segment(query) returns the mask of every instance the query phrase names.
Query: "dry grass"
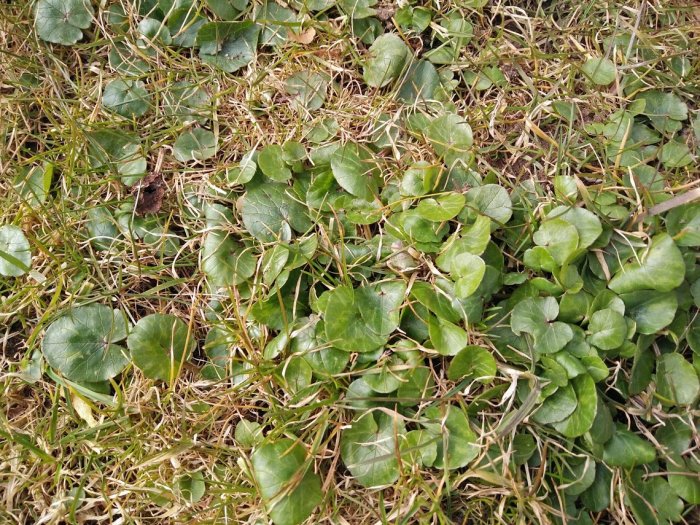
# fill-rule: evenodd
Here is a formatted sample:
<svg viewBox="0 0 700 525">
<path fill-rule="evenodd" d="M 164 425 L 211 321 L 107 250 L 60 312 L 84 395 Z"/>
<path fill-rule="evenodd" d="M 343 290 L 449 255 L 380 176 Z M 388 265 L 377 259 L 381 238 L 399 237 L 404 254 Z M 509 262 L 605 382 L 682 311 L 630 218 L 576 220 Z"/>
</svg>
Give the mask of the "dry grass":
<svg viewBox="0 0 700 525">
<path fill-rule="evenodd" d="M 212 297 L 198 267 L 198 251 L 206 225 L 188 215 L 187 193 L 234 204 L 238 194 L 220 194 L 219 175 L 253 147 L 302 139 L 310 127 L 330 117 L 338 122 L 340 139 L 362 140 L 371 136 L 379 116 L 400 111 L 390 91 L 370 90 L 363 86 L 358 62 L 367 47 L 349 37 L 346 19 L 309 20 L 317 35 L 311 45 L 291 44 L 274 51 L 264 49 L 251 66 L 232 76 L 212 70 L 187 53 L 165 48 L 150 57 L 131 44 L 129 49 L 152 66 L 145 78 L 157 101 L 170 83 L 188 78 L 211 93 L 216 110 L 212 126 L 221 150 L 213 162 L 184 169 L 169 153 L 182 127 L 156 111 L 136 123 L 122 122 L 140 134 L 152 169 L 161 150 L 165 155 L 161 169 L 166 185 L 163 217 L 183 241 L 177 256 L 164 260 L 142 243 L 126 243 L 119 253 L 94 251 L 85 228 L 88 209 L 122 202 L 131 192 L 114 178 L 94 175 L 85 159 L 85 132 L 115 120 L 99 103 L 106 82 L 116 76 L 106 64 L 115 36 L 100 15 L 88 43 L 72 47 L 50 46 L 35 38 L 29 4 L 23 2 L 0 5 L 0 224 L 20 223 L 35 247 L 32 273 L 21 280 L 0 280 L 0 522 L 22 524 L 264 523 L 266 518 L 247 468 L 249 451 L 234 440 L 234 428 L 241 418 L 261 422 L 275 435 L 296 434 L 309 444 L 327 496 L 309 523 L 553 523 L 556 513 L 546 499 L 557 491 L 536 469 L 516 478 L 506 467 L 513 445 L 494 434 L 505 409 L 492 400 L 479 411 L 484 460 L 500 464 L 501 476 L 480 468 L 449 474 L 406 466 L 394 488 L 371 492 L 354 483 L 338 458 L 340 428 L 350 417 L 332 384 L 346 377 L 325 381 L 316 397 L 300 401 L 287 393 L 273 367 L 261 358 L 261 340 L 240 323 L 247 313 L 236 296 L 225 302 L 219 318 L 238 342 L 231 349 L 235 359 L 252 367 L 244 383 L 203 381 L 198 373 L 203 355 L 169 388 L 146 379 L 132 367 L 113 386 L 117 394 L 115 406 L 100 404 L 46 376 L 31 375 L 44 328 L 68 305 L 110 301 L 136 319 L 152 312 L 176 313 L 203 337 L 209 327 L 207 303 Z M 623 174 L 602 155 L 603 144 L 552 115 L 552 100 L 576 101 L 582 122 L 603 121 L 627 100 L 629 83 L 683 91 L 688 97 L 700 95 L 697 71 L 680 83 L 664 65 L 672 56 L 688 56 L 698 68 L 700 14 L 693 1 L 566 2 L 494 2 L 481 14 L 474 14 L 475 38 L 459 61 L 450 67 L 460 85 L 446 105 L 465 115 L 474 130 L 478 170 L 485 179 L 511 186 L 531 178 L 547 183 L 554 175 L 575 174 L 594 185 L 605 175 L 619 181 Z M 285 78 L 302 69 L 324 70 L 335 84 L 323 108 L 306 116 L 293 111 L 284 92 Z M 585 56 L 606 53 L 605 40 L 633 30 L 639 43 L 631 55 L 623 45 L 613 49 L 623 75 L 607 89 L 590 89 L 578 72 Z M 38 210 L 21 201 L 11 182 L 20 168 L 51 162 L 56 170 L 51 198 Z M 415 160 L 435 158 L 423 142 L 413 137 L 402 151 L 385 151 L 389 174 L 396 174 Z M 506 86 L 478 91 L 464 81 L 464 72 L 497 64 L 507 77 Z M 200 471 L 208 482 L 204 497 L 192 505 L 177 487 L 179 478 Z M 536 434 L 543 470 L 557 470 L 556 442 Z M 457 392 L 434 370 L 441 393 L 470 406 L 480 391 Z M 612 508 L 599 516 L 599 522 L 632 522 L 616 492 Z M 654 50 L 653 59 L 639 55 L 644 48 Z M 669 186 L 688 183 L 688 178 L 668 181 Z M 425 43 L 417 38 L 410 42 L 419 50 Z M 31 74 L 37 84 L 23 87 Z M 490 445 L 499 451 L 486 457 Z M 132 15 L 131 35 L 138 21 Z M 454 5 L 444 1 L 443 12 Z"/>
</svg>

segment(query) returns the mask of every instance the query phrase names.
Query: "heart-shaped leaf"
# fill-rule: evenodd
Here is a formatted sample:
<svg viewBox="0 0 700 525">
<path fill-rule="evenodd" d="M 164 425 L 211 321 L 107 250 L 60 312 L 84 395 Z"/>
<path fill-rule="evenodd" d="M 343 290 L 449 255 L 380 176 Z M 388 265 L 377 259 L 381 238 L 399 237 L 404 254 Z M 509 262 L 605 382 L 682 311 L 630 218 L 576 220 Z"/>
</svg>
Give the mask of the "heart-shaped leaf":
<svg viewBox="0 0 700 525">
<path fill-rule="evenodd" d="M 657 393 L 666 403 L 681 405 L 692 405 L 698 397 L 700 393 L 700 382 L 695 368 L 678 353 L 668 353 L 660 356 L 657 361 L 656 376 L 656 381 Z"/>
<path fill-rule="evenodd" d="M 343 431 L 341 441 L 341 456 L 345 465 L 358 482 L 367 487 L 375 487 L 389 485 L 398 479 L 399 471 L 397 456 L 398 443 L 397 437 L 405 433 L 403 422 L 397 417 L 392 417 L 384 412 L 368 412 L 355 420 L 349 428 Z"/>
<path fill-rule="evenodd" d="M 123 183 L 128 186 L 132 186 L 146 174 L 147 165 L 138 136 L 125 130 L 116 128 L 109 128 L 92 131 L 86 134 L 88 142 L 88 152 L 91 165 L 94 169 L 108 169 L 120 175 Z"/>
<path fill-rule="evenodd" d="M 107 305 L 97 304 L 73 308 L 50 324 L 42 342 L 42 350 L 49 365 L 58 370 L 68 379 L 79 382 L 96 382 L 108 380 L 119 374 L 129 364 L 129 355 L 125 348 L 117 344 L 126 339 L 129 326 L 126 316 L 119 310 L 114 310 Z"/>
<path fill-rule="evenodd" d="M 241 214 L 245 227 L 254 237 L 264 242 L 272 242 L 276 240 L 290 240 L 292 236 L 292 230 L 297 232 L 302 233 L 311 227 L 311 222 L 307 215 L 306 207 L 300 203 L 294 195 L 293 190 L 282 184 L 263 184 L 249 190 L 243 198 L 241 206 Z"/>
<path fill-rule="evenodd" d="M 611 84 L 616 79 L 616 69 L 614 64 L 610 59 L 604 58 L 590 58 L 583 64 L 582 68 L 583 74 L 595 84 L 603 86 Z"/>
<path fill-rule="evenodd" d="M 199 128 L 195 128 L 182 133 L 175 142 L 173 146 L 173 153 L 176 159 L 181 162 L 200 161 L 208 159 L 214 156 L 217 151 L 217 142 L 214 133 L 208 130 Z"/>
<path fill-rule="evenodd" d="M 256 265 L 256 260 L 250 249 L 246 248 L 235 241 L 231 235 L 218 229 L 208 232 L 202 248 L 202 270 L 206 275 L 211 284 L 216 287 L 235 286 L 242 283 L 254 274 Z"/>
<path fill-rule="evenodd" d="M 533 336 L 536 350 L 546 354 L 558 352 L 573 338 L 573 332 L 570 326 L 566 323 L 555 321 L 558 315 L 559 308 L 555 299 L 551 297 L 544 298 L 529 298 L 517 303 L 511 315 L 511 328 L 516 335 L 525 332 Z"/>
<path fill-rule="evenodd" d="M 210 22 L 203 25 L 197 34 L 196 44 L 200 46 L 200 58 L 205 63 L 229 73 L 234 72 L 250 63 L 254 59 L 260 30 L 259 26 L 250 21 L 243 22 Z"/>
<path fill-rule="evenodd" d="M 379 170 L 371 152 L 366 148 L 355 143 L 348 143 L 336 149 L 331 158 L 331 166 L 334 177 L 340 186 L 349 193 L 355 196 L 369 201 L 373 199 L 378 192 L 379 176 Z"/>
<path fill-rule="evenodd" d="M 145 114 L 149 109 L 151 105 L 150 96 L 143 82 L 139 80 L 125 80 L 117 79 L 112 81 L 105 87 L 102 98 L 102 104 L 107 108 L 124 117 L 131 118 L 139 117 Z"/>
<path fill-rule="evenodd" d="M 291 98 L 292 107 L 299 112 L 316 110 L 322 107 L 325 101 L 328 89 L 329 79 L 328 75 L 311 71 L 301 71 L 290 76 L 285 83 L 287 93 Z"/>
<path fill-rule="evenodd" d="M 13 225 L 0 226 L 0 275 L 7 276 L 18 277 L 23 275 L 30 269 L 31 263 L 31 249 L 28 241 L 21 228 Z"/>
<path fill-rule="evenodd" d="M 495 359 L 488 349 L 473 345 L 469 345 L 458 353 L 453 359 L 450 364 L 447 375 L 449 380 L 458 381 L 464 379 L 477 380 L 483 383 L 488 383 L 492 381 L 497 372 L 497 363 Z"/>
<path fill-rule="evenodd" d="M 627 324 L 624 317 L 619 313 L 611 309 L 606 308 L 593 313 L 589 322 L 588 331 L 590 335 L 588 339 L 589 343 L 603 350 L 610 350 L 620 347 L 625 340 L 628 332 Z"/>
<path fill-rule="evenodd" d="M 683 281 L 685 274 L 685 264 L 681 253 L 671 237 L 665 233 L 660 233 L 653 237 L 650 246 L 646 252 L 636 256 L 634 261 L 626 264 L 621 268 L 608 284 L 609 288 L 619 294 L 648 289 L 656 290 L 660 292 L 668 292 L 678 287 Z"/>
<path fill-rule="evenodd" d="M 275 525 L 298 525 L 306 520 L 323 498 L 319 476 L 314 472 L 306 451 L 300 443 L 288 438 L 282 438 L 275 442 L 261 445 L 251 456 L 253 474 L 270 517 Z"/>
<path fill-rule="evenodd" d="M 167 314 L 150 314 L 137 322 L 128 337 L 127 344 L 135 365 L 140 368 L 146 377 L 171 382 L 176 379 L 184 363 L 189 357 L 195 345 L 195 341 L 187 325 L 181 320 L 173 315 Z"/>
<path fill-rule="evenodd" d="M 437 455 L 433 466 L 439 469 L 456 469 L 464 467 L 478 455 L 479 449 L 476 443 L 477 437 L 471 428 L 466 414 L 460 409 L 452 405 L 446 407 L 430 407 L 425 412 L 425 417 L 432 421 L 423 423 L 428 432 L 440 438 L 437 443 Z"/>
<path fill-rule="evenodd" d="M 370 352 L 384 346 L 392 333 L 399 325 L 399 309 L 404 300 L 405 283 L 395 281 L 379 283 L 354 289 L 347 285 L 340 286 L 329 292 L 324 311 L 325 332 L 327 340 L 335 347 L 351 352 Z"/>
<path fill-rule="evenodd" d="M 36 5 L 35 18 L 35 26 L 38 36 L 43 40 L 53 43 L 68 45 L 74 44 L 83 37 L 82 30 L 90 27 L 94 10 L 89 0 L 39 0 Z"/>
<path fill-rule="evenodd" d="M 364 66 L 363 73 L 363 77 L 366 83 L 372 87 L 383 87 L 397 79 L 404 70 L 411 56 L 409 49 L 400 37 L 392 33 L 387 33 L 377 38 L 369 49 L 369 56 Z"/>
</svg>

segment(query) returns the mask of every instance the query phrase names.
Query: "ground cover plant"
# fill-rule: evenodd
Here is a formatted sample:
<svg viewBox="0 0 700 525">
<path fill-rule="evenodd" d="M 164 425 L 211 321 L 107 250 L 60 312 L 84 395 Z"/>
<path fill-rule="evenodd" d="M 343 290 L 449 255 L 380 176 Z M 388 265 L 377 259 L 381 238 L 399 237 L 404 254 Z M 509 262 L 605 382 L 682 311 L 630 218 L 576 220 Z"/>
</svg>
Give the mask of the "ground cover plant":
<svg viewBox="0 0 700 525">
<path fill-rule="evenodd" d="M 699 60 L 700 12 L 693 2 L 498 1 L 256 0 L 40 0 L 1 4 L 0 307 L 0 522 L 21 524 L 262 523 L 572 523 L 699 523 L 700 439 L 697 432 L 700 364 L 700 170 Z"/>
</svg>

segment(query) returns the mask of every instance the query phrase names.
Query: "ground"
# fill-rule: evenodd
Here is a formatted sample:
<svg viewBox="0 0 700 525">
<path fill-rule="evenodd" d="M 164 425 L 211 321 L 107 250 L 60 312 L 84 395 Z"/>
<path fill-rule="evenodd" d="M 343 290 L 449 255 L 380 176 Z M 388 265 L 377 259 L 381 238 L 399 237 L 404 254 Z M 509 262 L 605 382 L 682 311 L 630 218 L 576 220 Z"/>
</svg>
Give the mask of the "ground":
<svg viewBox="0 0 700 525">
<path fill-rule="evenodd" d="M 282 2 L 41 0 L 0 4 L 0 227 L 15 225 L 30 244 L 31 260 L 3 240 L 0 262 L 21 275 L 0 272 L 0 522 L 21 524 L 260 523 L 293 523 L 309 514 L 308 523 L 697 523 L 700 486 L 697 446 L 700 276 L 697 268 L 700 131 L 700 6 L 690 1 L 421 1 L 383 2 L 316 0 Z M 562 417 L 534 410 L 554 393 L 591 419 L 582 431 L 571 430 L 570 409 Z M 596 233 L 587 244 L 578 218 L 547 216 L 561 204 L 591 211 Z M 246 24 L 216 25 L 213 37 L 179 30 L 200 22 L 257 20 L 255 41 L 245 40 Z M 444 257 L 452 234 L 483 246 Z M 70 362 L 91 345 L 112 364 Z M 475 188 L 504 188 L 507 202 L 495 205 L 499 192 L 476 198 Z M 140 321 L 154 314 L 170 315 L 157 330 Z M 56 328 L 64 320 L 77 327 L 71 340 Z M 418 299 L 418 283 L 426 283 L 431 300 Z M 263 450 L 279 452 L 279 463 L 264 461 Z M 428 71 L 417 75 L 408 65 L 420 59 Z M 415 458 L 446 449 L 455 457 Z M 270 489 L 267 466 L 284 490 Z M 609 413 L 610 436 L 594 435 L 606 422 Z M 416 369 L 430 377 L 416 387 Z M 579 338 L 584 352 L 564 345 Z M 568 351 L 576 362 L 556 360 Z"/>
</svg>

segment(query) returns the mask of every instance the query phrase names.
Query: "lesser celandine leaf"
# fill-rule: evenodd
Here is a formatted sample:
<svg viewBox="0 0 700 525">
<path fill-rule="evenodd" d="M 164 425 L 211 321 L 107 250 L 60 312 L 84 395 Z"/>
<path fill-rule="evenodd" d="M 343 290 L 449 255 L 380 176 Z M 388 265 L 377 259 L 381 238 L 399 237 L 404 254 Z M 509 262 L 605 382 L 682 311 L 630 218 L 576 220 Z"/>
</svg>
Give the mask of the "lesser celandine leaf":
<svg viewBox="0 0 700 525">
<path fill-rule="evenodd" d="M 43 40 L 54 43 L 66 45 L 73 45 L 84 36 L 82 30 L 90 27 L 94 10 L 89 0 L 39 0 L 36 5 L 35 18 L 35 26 L 38 36 Z"/>
<path fill-rule="evenodd" d="M 137 322 L 128 337 L 127 344 L 135 365 L 140 368 L 146 377 L 170 382 L 176 379 L 185 361 L 187 361 L 195 345 L 195 340 L 188 327 L 181 319 L 169 314 L 150 314 Z"/>
<path fill-rule="evenodd" d="M 685 264 L 681 253 L 671 237 L 665 233 L 660 233 L 651 239 L 650 247 L 642 253 L 638 254 L 633 261 L 624 265 L 611 280 L 608 286 L 612 290 L 618 293 L 624 293 L 648 289 L 656 290 L 660 292 L 668 292 L 678 287 L 683 281 L 685 274 Z"/>
<path fill-rule="evenodd" d="M 652 462 L 656 456 L 656 452 L 652 444 L 642 437 L 620 426 L 619 425 L 615 432 L 611 438 L 604 446 L 603 460 L 608 466 L 630 468 L 636 466 Z"/>
<path fill-rule="evenodd" d="M 367 200 L 372 200 L 378 191 L 379 177 L 379 170 L 371 152 L 363 146 L 353 143 L 347 143 L 336 150 L 331 157 L 331 166 L 334 177 L 341 187 L 354 196 Z"/>
<path fill-rule="evenodd" d="M 24 275 L 30 269 L 31 263 L 31 251 L 29 243 L 21 228 L 13 225 L 0 226 L 0 275 L 6 276 L 17 277 Z"/>
<path fill-rule="evenodd" d="M 363 74 L 366 83 L 372 87 L 382 87 L 392 82 L 400 76 L 409 61 L 411 54 L 408 47 L 398 35 L 391 33 L 387 33 L 377 38 L 369 49 L 369 56 L 365 64 Z"/>
<path fill-rule="evenodd" d="M 603 86 L 611 84 L 615 80 L 616 72 L 615 65 L 610 59 L 604 58 L 591 58 L 586 61 L 582 67 L 583 73 L 595 84 Z"/>
<path fill-rule="evenodd" d="M 478 455 L 479 449 L 477 442 L 477 436 L 471 428 L 467 415 L 455 405 L 447 405 L 447 407 L 431 407 L 424 412 L 427 419 L 423 424 L 429 433 L 439 437 L 436 458 L 433 464 L 437 469 L 456 469 L 464 467 Z"/>
<path fill-rule="evenodd" d="M 99 304 L 73 308 L 61 316 L 50 325 L 42 342 L 42 351 L 49 365 L 61 372 L 68 379 L 79 382 L 98 382 L 113 378 L 127 366 L 129 359 L 128 351 L 118 343 L 126 339 L 129 325 L 125 315 L 119 310 L 114 310 L 108 306 Z"/>
<path fill-rule="evenodd" d="M 202 161 L 210 158 L 216 154 L 218 148 L 216 138 L 213 132 L 200 128 L 196 128 L 183 132 L 175 142 L 173 146 L 173 151 L 175 158 L 181 162 L 198 161 Z"/>
<path fill-rule="evenodd" d="M 491 382 L 495 376 L 497 371 L 497 364 L 495 359 L 489 350 L 485 348 L 473 345 L 469 345 L 458 353 L 452 361 L 449 367 L 447 375 L 450 380 L 456 381 L 467 378 L 485 383 Z"/>
<path fill-rule="evenodd" d="M 241 212 L 243 222 L 247 230 L 256 238 L 264 242 L 272 242 L 276 240 L 289 241 L 292 236 L 292 231 L 303 234 L 312 224 L 308 217 L 306 208 L 294 194 L 293 189 L 282 184 L 272 183 L 270 184 L 263 184 L 250 189 L 242 199 Z"/>
<path fill-rule="evenodd" d="M 351 426 L 343 431 L 341 439 L 341 455 L 343 462 L 358 482 L 367 487 L 376 487 L 388 485 L 397 480 L 399 475 L 399 467 L 397 457 L 397 451 L 399 444 L 397 437 L 405 433 L 405 428 L 401 418 L 391 417 L 387 412 L 368 412 L 354 420 Z"/>
<path fill-rule="evenodd" d="M 663 402 L 681 405 L 690 405 L 696 401 L 700 393 L 700 382 L 695 368 L 681 355 L 677 353 L 669 353 L 661 356 L 657 359 L 656 376 L 656 390 Z"/>
<path fill-rule="evenodd" d="M 298 442 L 288 438 L 283 438 L 274 442 L 262 444 L 254 452 L 251 457 L 254 476 L 267 510 L 275 525 L 298 525 L 307 519 L 323 498 L 320 479 L 314 471 L 307 453 L 303 446 Z"/>
<path fill-rule="evenodd" d="M 102 100 L 102 104 L 107 108 L 124 117 L 131 118 L 139 117 L 145 114 L 149 109 L 151 105 L 150 96 L 143 82 L 139 80 L 130 80 L 114 79 L 104 89 Z"/>
</svg>

